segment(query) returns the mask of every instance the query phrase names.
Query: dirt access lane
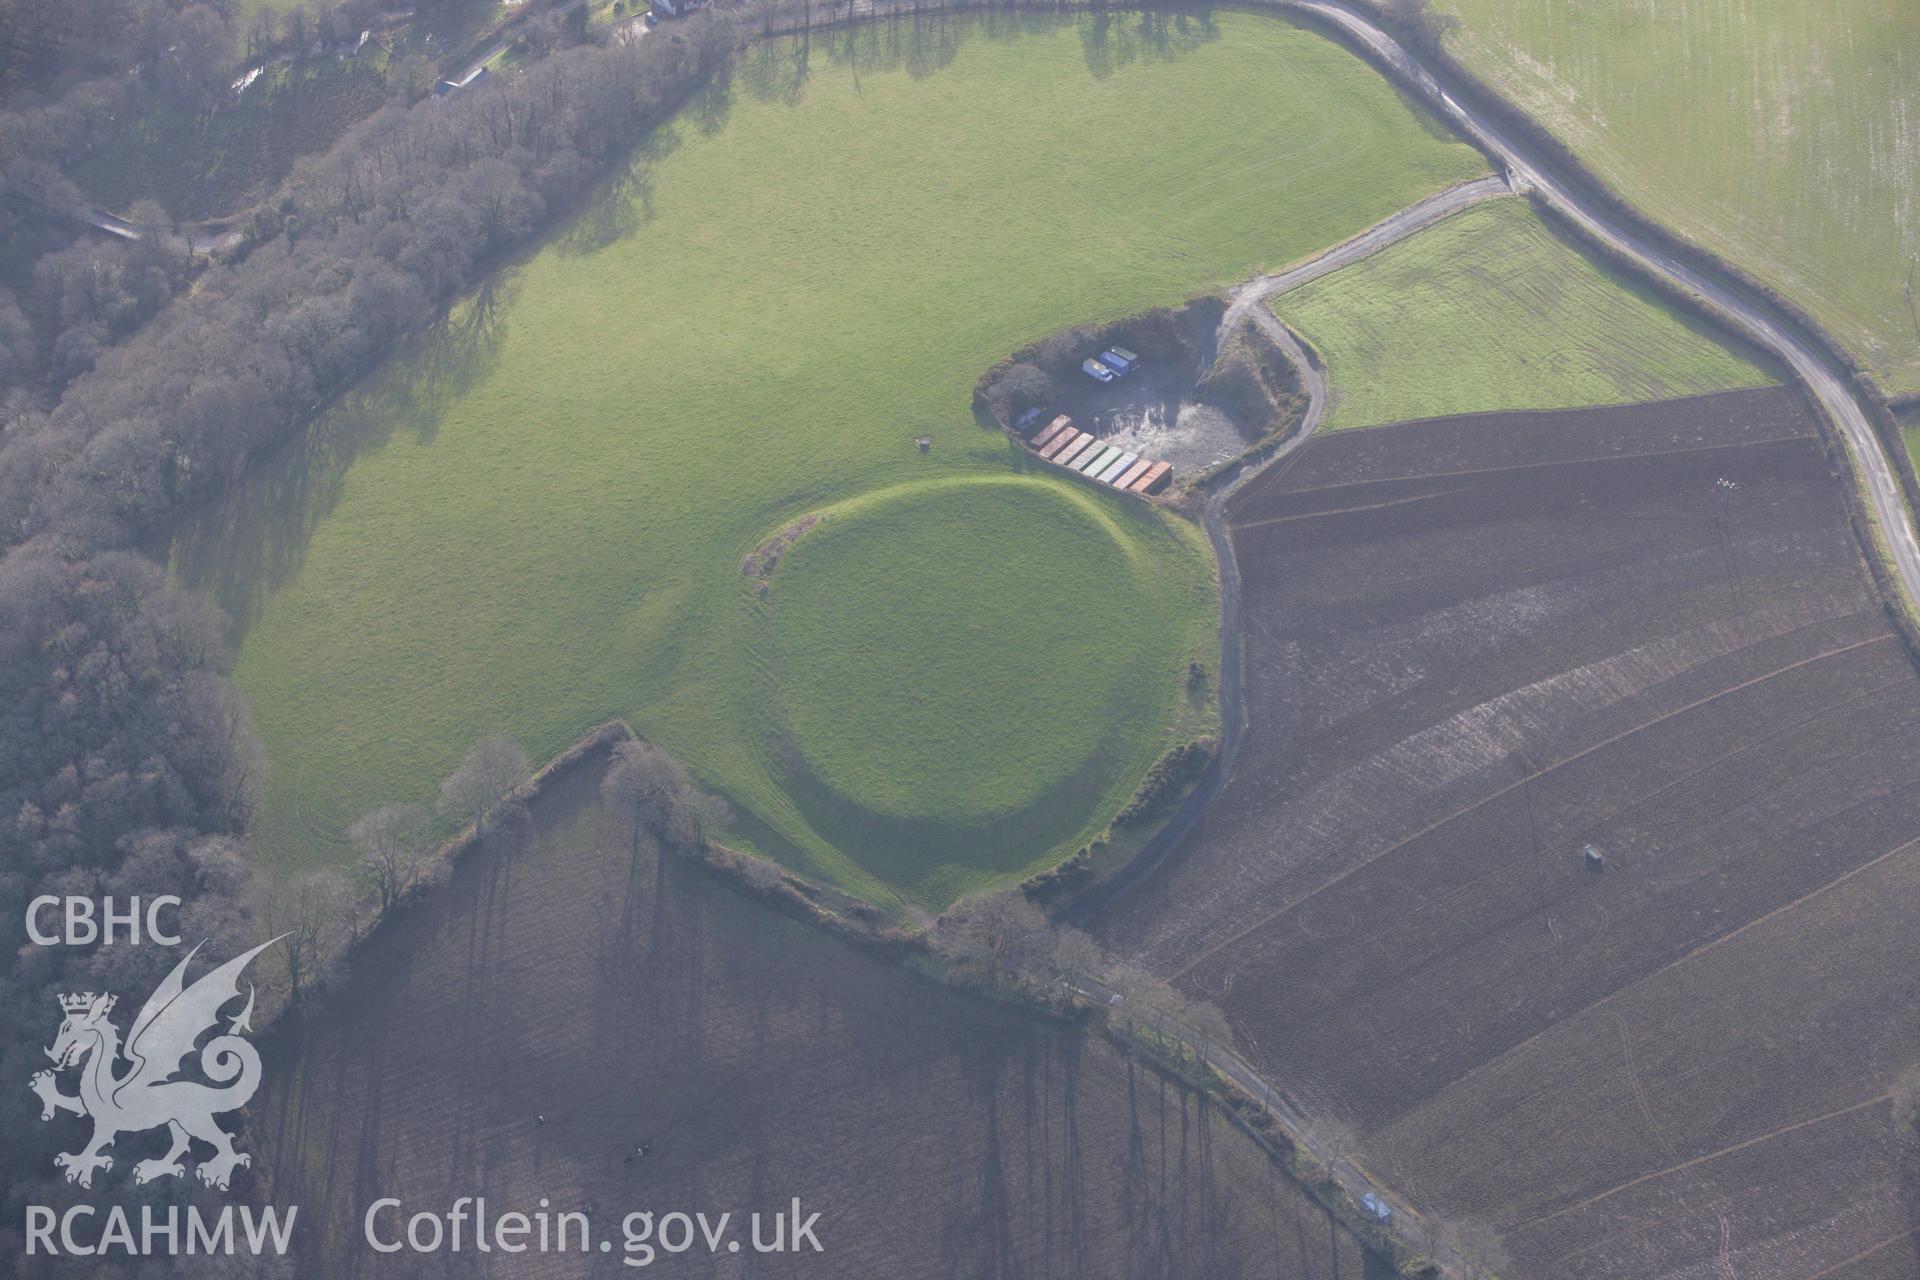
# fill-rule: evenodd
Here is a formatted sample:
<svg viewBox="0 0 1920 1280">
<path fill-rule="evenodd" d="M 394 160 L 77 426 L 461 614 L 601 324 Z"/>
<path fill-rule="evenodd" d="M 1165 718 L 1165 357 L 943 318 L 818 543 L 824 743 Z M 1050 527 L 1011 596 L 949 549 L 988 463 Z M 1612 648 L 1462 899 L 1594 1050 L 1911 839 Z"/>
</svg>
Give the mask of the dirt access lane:
<svg viewBox="0 0 1920 1280">
<path fill-rule="evenodd" d="M 1298 371 L 1310 400 L 1299 430 L 1264 459 L 1228 473 L 1215 485 L 1201 516 L 1220 570 L 1221 610 L 1218 702 L 1221 716 L 1221 748 L 1199 782 L 1173 816 L 1125 866 L 1063 909 L 1062 917 L 1078 923 L 1092 918 L 1145 877 L 1187 836 L 1219 792 L 1237 759 L 1246 724 L 1242 684 L 1241 578 L 1225 518 L 1226 506 L 1242 486 L 1289 456 L 1317 432 L 1329 404 L 1326 373 L 1266 304 L 1274 297 L 1380 251 L 1470 205 L 1512 191 L 1504 177 L 1490 176 L 1451 187 L 1401 210 L 1355 236 L 1283 272 L 1255 277 L 1228 291 L 1229 306 L 1217 330 L 1216 349 L 1238 325 L 1249 318 L 1273 340 Z"/>
<path fill-rule="evenodd" d="M 1265 305 L 1270 299 L 1358 261 L 1474 203 L 1493 196 L 1512 193 L 1515 189 L 1506 176 L 1491 175 L 1447 189 L 1398 211 L 1367 230 L 1287 271 L 1257 277 L 1229 290 L 1229 308 L 1220 327 L 1222 338 L 1244 319 L 1251 317 L 1270 332 L 1284 328 Z"/>
</svg>

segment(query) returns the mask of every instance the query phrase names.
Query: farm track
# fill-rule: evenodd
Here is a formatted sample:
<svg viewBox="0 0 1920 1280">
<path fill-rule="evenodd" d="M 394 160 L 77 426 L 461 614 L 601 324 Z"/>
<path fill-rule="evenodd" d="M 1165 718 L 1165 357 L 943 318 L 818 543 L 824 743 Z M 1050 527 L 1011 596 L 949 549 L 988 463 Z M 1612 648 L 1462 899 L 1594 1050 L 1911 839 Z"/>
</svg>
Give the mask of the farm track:
<svg viewBox="0 0 1920 1280">
<path fill-rule="evenodd" d="M 1227 535 L 1224 513 L 1227 500 L 1247 483 L 1290 456 L 1319 426 L 1326 408 L 1325 374 L 1312 362 L 1294 338 L 1263 303 L 1274 294 L 1375 252 L 1421 229 L 1472 200 L 1484 198 L 1508 187 L 1501 178 L 1487 178 L 1450 190 L 1401 212 L 1369 231 L 1292 272 L 1248 282 L 1232 292 L 1232 306 L 1225 326 L 1250 316 L 1295 359 L 1310 390 L 1310 408 L 1302 430 L 1262 465 L 1245 469 L 1212 495 L 1206 507 L 1205 524 L 1221 565 L 1222 593 L 1220 698 L 1222 711 L 1222 749 L 1206 780 L 1175 819 L 1154 840 L 1160 846 L 1150 861 L 1144 852 L 1126 871 L 1139 870 L 1140 877 L 1148 873 L 1159 857 L 1178 845 L 1216 796 L 1231 771 L 1245 728 L 1242 681 L 1239 669 L 1241 591 L 1238 570 Z M 1913 535 L 1897 490 L 1886 470 L 1886 461 L 1863 415 L 1856 432 L 1813 376 L 1782 352 L 1824 404 L 1853 446 L 1855 461 L 1866 468 L 1868 486 L 1895 553 L 1896 569 L 1911 594 L 1920 578 L 1920 554 L 1915 554 Z M 1075 908 L 1087 914 L 1095 914 L 1133 883 L 1116 877 L 1101 888 L 1107 894 L 1097 903 L 1090 899 Z M 1340 5 L 1317 3 L 1311 0 L 1283 5 L 1323 14 L 1345 13 L 1360 22 L 1366 21 Z M 1739 1144 L 1674 1168 L 1683 1168 L 1764 1141 L 1766 1137 Z M 1859 406 L 1842 384 L 1836 384 L 1840 401 L 1858 412 Z M 1686 287 L 1680 274 L 1689 270 L 1676 262 L 1669 278 Z M 1269 1095 L 1273 1090 L 1249 1068 L 1244 1068 L 1252 1078 L 1241 1082 L 1261 1084 Z M 1897 517 L 1889 522 L 1882 498 L 1890 499 Z M 1523 178 L 1545 192 L 1540 179 L 1529 172 Z M 1627 253 L 1632 242 L 1610 242 Z M 1746 330 L 1758 341 L 1766 342 L 1760 331 Z M 1361 244 L 1377 234 L 1383 237 L 1373 244 Z M 1807 359 L 1817 365 L 1818 358 L 1806 350 Z M 1738 323 L 1738 314 L 1727 310 L 1728 317 Z M 1338 261 L 1332 260 L 1351 249 L 1350 255 Z M 1438 95 L 1442 104 L 1450 106 L 1444 94 Z M 1803 1125 L 1793 1125 L 1779 1132 L 1786 1132 Z M 1402 218 L 1409 219 L 1405 224 L 1394 226 Z M 1471 188 L 1486 188 L 1467 195 Z M 1791 340 L 1791 335 L 1782 330 L 1783 337 Z M 1516 163 L 1515 175 L 1523 173 Z M 1400 502 L 1414 502 L 1422 499 L 1405 499 Z M 1422 216 L 1409 218 L 1420 210 Z"/>
<path fill-rule="evenodd" d="M 1064 915 L 1078 923 L 1091 919 L 1148 876 L 1194 827 L 1232 772 L 1245 727 L 1240 660 L 1240 577 L 1223 521 L 1226 503 L 1249 481 L 1276 468 L 1319 429 L 1328 405 L 1326 374 L 1267 304 L 1273 297 L 1377 252 L 1473 203 L 1504 192 L 1533 190 L 1595 240 L 1626 256 L 1642 271 L 1686 292 L 1788 365 L 1814 395 L 1850 446 L 1893 558 L 1896 577 L 1909 600 L 1920 601 L 1920 549 L 1897 481 L 1860 402 L 1844 380 L 1769 307 L 1645 244 L 1585 198 L 1584 189 L 1450 97 L 1418 59 L 1364 15 L 1337 0 L 1249 0 L 1254 4 L 1305 11 L 1331 23 L 1395 68 L 1438 113 L 1507 165 L 1507 173 L 1463 184 L 1400 211 L 1367 231 L 1288 271 L 1255 278 L 1231 290 L 1221 336 L 1250 318 L 1299 368 L 1310 401 L 1300 430 L 1268 458 L 1214 489 L 1202 517 L 1221 569 L 1222 612 L 1220 677 L 1221 751 L 1186 803 L 1127 865 L 1070 905 Z"/>
</svg>

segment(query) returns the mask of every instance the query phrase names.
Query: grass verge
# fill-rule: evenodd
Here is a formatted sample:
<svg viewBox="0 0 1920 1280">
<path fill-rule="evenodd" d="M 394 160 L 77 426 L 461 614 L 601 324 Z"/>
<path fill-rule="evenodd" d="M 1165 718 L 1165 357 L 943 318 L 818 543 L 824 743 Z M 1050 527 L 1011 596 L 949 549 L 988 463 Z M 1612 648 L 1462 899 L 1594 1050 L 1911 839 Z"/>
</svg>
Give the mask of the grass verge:
<svg viewBox="0 0 1920 1280">
<path fill-rule="evenodd" d="M 1482 411 L 1567 408 L 1678 397 L 1769 384 L 1777 377 L 1748 357 L 1725 347 L 1705 322 L 1683 313 L 1637 282 L 1585 253 L 1520 200 L 1495 200 L 1468 208 L 1371 257 L 1276 298 L 1273 309 L 1317 350 L 1327 366 L 1331 398 L 1326 427 L 1336 429 Z"/>
</svg>

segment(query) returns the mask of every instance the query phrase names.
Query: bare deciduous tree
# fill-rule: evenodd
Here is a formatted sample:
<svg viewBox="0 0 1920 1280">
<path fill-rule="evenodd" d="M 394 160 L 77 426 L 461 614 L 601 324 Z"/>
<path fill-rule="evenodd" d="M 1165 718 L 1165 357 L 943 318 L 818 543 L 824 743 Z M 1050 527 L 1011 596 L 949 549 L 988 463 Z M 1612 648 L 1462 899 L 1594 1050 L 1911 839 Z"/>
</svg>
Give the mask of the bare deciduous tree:
<svg viewBox="0 0 1920 1280">
<path fill-rule="evenodd" d="M 483 739 L 472 748 L 461 766 L 443 782 L 440 789 L 441 807 L 444 812 L 472 823 L 477 837 L 485 837 L 487 818 L 528 776 L 532 768 L 526 752 L 509 737 L 496 736 Z"/>
<path fill-rule="evenodd" d="M 1437 48 L 1445 37 L 1459 28 L 1458 16 L 1435 11 L 1430 0 L 1387 0 L 1381 11 L 1383 17 L 1415 43 Z"/>
<path fill-rule="evenodd" d="M 669 847 L 694 848 L 703 847 L 709 830 L 721 817 L 719 802 L 701 792 L 684 766 L 672 756 L 650 743 L 630 739 L 617 745 L 602 783 L 603 798 L 619 813 L 627 826 L 636 856 L 641 848 L 642 836 L 648 834 Z"/>
<path fill-rule="evenodd" d="M 1068 979 L 1094 977 L 1099 975 L 1105 967 L 1105 956 L 1098 944 L 1085 932 L 1068 926 L 1056 925 L 1053 931 L 1053 965 L 1061 976 Z"/>
<path fill-rule="evenodd" d="M 783 873 L 777 865 L 766 859 L 744 854 L 740 861 L 740 880 L 754 891 L 763 895 L 769 895 L 777 889 L 783 878 Z"/>
<path fill-rule="evenodd" d="M 1196 1061 L 1205 1059 L 1211 1046 L 1230 1047 L 1232 1038 L 1231 1027 L 1218 1007 L 1180 992 L 1164 979 L 1127 964 L 1111 965 L 1103 980 L 1123 998 L 1112 1014 L 1122 1022 L 1177 1041 L 1176 1057 L 1184 1057 L 1190 1052 Z"/>
<path fill-rule="evenodd" d="M 1052 934 L 1044 912 L 1021 892 L 1013 889 L 963 898 L 940 917 L 935 933 L 935 948 L 955 966 L 989 980 L 1034 976 L 1041 963 L 1051 957 Z"/>
<path fill-rule="evenodd" d="M 326 987 L 338 976 L 340 962 L 352 933 L 352 892 L 346 877 L 335 870 L 321 870 L 297 876 L 268 895 L 264 913 L 268 936 L 277 937 L 274 949 L 281 961 L 286 981 L 286 997 L 289 1003 L 298 1001 L 302 995 Z"/>
<path fill-rule="evenodd" d="M 383 805 L 365 814 L 349 828 L 349 838 L 360 855 L 360 874 L 378 895 L 382 912 L 390 908 L 415 882 L 431 864 L 433 848 L 429 835 L 430 816 L 424 805 L 397 803 Z"/>
</svg>

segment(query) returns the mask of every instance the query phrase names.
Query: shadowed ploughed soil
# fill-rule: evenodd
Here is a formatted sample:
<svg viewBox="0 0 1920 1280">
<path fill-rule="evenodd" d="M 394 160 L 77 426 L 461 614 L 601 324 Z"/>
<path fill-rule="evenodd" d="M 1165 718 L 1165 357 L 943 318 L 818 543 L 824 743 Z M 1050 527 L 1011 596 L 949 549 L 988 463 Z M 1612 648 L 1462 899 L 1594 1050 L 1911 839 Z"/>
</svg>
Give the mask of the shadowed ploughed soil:
<svg viewBox="0 0 1920 1280">
<path fill-rule="evenodd" d="M 1879 1280 L 1920 1274 L 1920 1147 L 1895 1131 L 1887 1090 L 1920 1055 L 1920 678 L 1872 595 L 1814 427 L 1791 392 L 1767 389 L 1630 407 L 1438 420 L 1320 438 L 1237 496 L 1229 520 L 1245 584 L 1248 735 L 1233 778 L 1178 858 L 1098 925 L 1108 944 L 1224 1006 L 1247 1052 L 1308 1111 L 1352 1126 L 1369 1169 L 1431 1211 L 1497 1226 L 1514 1261 L 1505 1280 L 1628 1280 L 1689 1277 Z"/>
<path fill-rule="evenodd" d="M 1265 1277 L 1361 1280 L 1378 1270 L 1210 1103 L 1073 1029 L 959 994 L 863 956 L 727 891 L 687 864 L 632 851 L 595 804 L 596 763 L 536 801 L 532 846 L 517 855 L 475 854 L 447 888 L 377 933 L 328 1010 L 277 1037 L 251 1118 L 256 1164 L 275 1202 L 299 1204 L 304 1275 L 443 1275 L 406 1252 L 382 1258 L 359 1242 L 364 1206 L 381 1195 L 442 1213 L 456 1194 L 486 1194 L 492 1210 L 590 1207 L 599 1234 L 631 1210 L 775 1211 L 800 1196 L 826 1251 L 796 1259 L 690 1254 L 636 1272 L 613 1255 L 462 1256 L 452 1274 L 541 1275 Z"/>
</svg>

